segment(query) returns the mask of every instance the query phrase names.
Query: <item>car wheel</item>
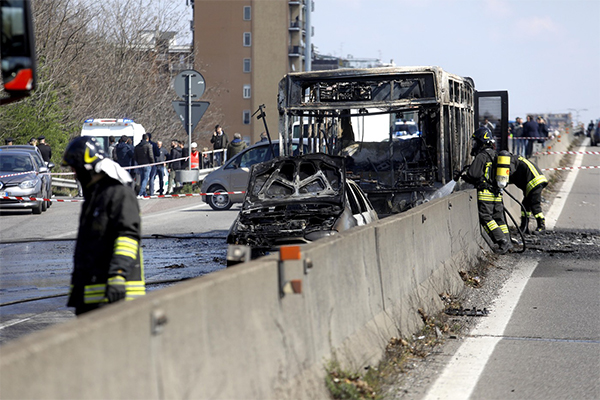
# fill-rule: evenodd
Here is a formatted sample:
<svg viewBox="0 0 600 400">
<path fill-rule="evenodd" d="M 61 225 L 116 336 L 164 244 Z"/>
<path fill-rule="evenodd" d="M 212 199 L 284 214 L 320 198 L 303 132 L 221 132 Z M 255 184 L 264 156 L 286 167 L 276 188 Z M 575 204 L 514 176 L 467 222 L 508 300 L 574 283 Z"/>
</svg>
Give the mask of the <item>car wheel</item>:
<svg viewBox="0 0 600 400">
<path fill-rule="evenodd" d="M 44 212 L 47 210 L 47 203 L 48 202 L 44 201 L 39 202 L 41 203 L 41 211 Z M 44 195 L 43 198 L 46 198 Z"/>
<path fill-rule="evenodd" d="M 42 205 L 43 201 L 39 201 L 37 205 L 32 208 L 32 213 L 38 215 L 42 213 Z"/>
<path fill-rule="evenodd" d="M 47 201 L 47 208 L 51 208 L 50 207 L 52 204 L 53 203 L 49 200 L 52 198 L 52 191 L 49 191 L 51 192 L 47 194 L 49 201 Z"/>
<path fill-rule="evenodd" d="M 228 194 L 222 193 L 222 194 L 206 196 L 207 198 L 207 202 L 212 209 L 219 211 L 223 210 L 227 210 L 231 208 L 233 204 Z M 222 186 L 216 185 L 218 186 L 213 186 L 208 189 L 208 193 L 223 192 L 227 192 Z"/>
</svg>

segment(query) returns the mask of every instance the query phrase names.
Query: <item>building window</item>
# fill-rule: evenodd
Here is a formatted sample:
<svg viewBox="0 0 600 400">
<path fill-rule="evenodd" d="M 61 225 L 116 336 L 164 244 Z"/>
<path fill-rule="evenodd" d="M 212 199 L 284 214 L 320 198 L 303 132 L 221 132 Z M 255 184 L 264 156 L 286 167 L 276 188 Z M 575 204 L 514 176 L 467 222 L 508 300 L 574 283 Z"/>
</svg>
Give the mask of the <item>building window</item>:
<svg viewBox="0 0 600 400">
<path fill-rule="evenodd" d="M 251 46 L 251 33 L 249 32 L 245 32 L 243 38 L 243 44 L 246 48 L 247 47 Z"/>
<path fill-rule="evenodd" d="M 244 99 L 248 99 L 251 98 L 251 85 L 244 85 L 243 88 L 243 97 Z"/>
<path fill-rule="evenodd" d="M 243 63 L 243 72 L 246 73 L 250 73 L 251 71 L 251 59 L 249 58 L 244 58 Z"/>
<path fill-rule="evenodd" d="M 244 6 L 243 11 L 243 20 L 249 21 L 250 19 L 251 21 L 251 6 Z"/>
<path fill-rule="evenodd" d="M 243 124 L 248 125 L 250 124 L 251 116 L 251 111 L 249 110 L 244 110 L 243 113 Z"/>
</svg>

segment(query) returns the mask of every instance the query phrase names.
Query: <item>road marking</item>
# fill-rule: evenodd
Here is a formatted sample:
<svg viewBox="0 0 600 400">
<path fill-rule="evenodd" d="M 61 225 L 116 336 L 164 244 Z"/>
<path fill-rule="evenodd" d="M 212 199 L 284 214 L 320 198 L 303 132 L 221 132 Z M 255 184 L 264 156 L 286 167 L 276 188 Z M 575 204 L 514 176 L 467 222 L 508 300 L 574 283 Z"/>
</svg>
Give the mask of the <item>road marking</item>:
<svg viewBox="0 0 600 400">
<path fill-rule="evenodd" d="M 583 158 L 583 154 L 579 154 L 575 157 L 574 166 L 573 164 L 574 169 L 571 169 L 556 196 L 549 211 L 546 215 L 546 228 L 549 230 L 554 230 L 557 221 L 566 203 L 569 194 L 575 181 L 579 171 L 578 167 L 582 166 Z M 578 150 L 579 152 L 583 152 L 584 147 L 587 147 L 589 142 L 589 138 L 585 138 Z"/>
<path fill-rule="evenodd" d="M 492 311 L 489 316 L 481 319 L 476 327 L 454 355 L 434 384 L 429 390 L 425 398 L 427 400 L 450 399 L 469 399 L 497 343 L 501 340 L 507 325 L 526 285 L 533 272 L 538 265 L 539 259 L 522 259 L 517 265 L 515 270 L 510 278 L 503 287 L 500 294 L 491 307 Z"/>
<path fill-rule="evenodd" d="M 28 317 L 30 318 L 26 318 L 17 320 L 12 320 L 0 325 L 0 330 L 26 321 L 32 319 L 32 317 Z"/>
</svg>

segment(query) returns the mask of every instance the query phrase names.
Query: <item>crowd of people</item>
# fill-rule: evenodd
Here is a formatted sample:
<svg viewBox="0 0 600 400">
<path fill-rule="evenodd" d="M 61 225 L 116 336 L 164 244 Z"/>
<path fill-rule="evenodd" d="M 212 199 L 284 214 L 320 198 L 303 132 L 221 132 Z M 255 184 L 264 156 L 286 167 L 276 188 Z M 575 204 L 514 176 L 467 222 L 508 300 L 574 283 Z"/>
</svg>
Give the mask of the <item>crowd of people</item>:
<svg viewBox="0 0 600 400">
<path fill-rule="evenodd" d="M 540 115 L 536 118 L 532 115 L 527 115 L 525 124 L 522 119 L 523 118 L 517 117 L 514 123 L 510 124 L 509 129 L 509 133 L 512 138 L 512 152 L 517 155 L 529 158 L 532 156 L 535 143 L 539 143 L 544 144 L 550 135 L 547 125 L 544 119 Z M 539 139 L 531 139 L 533 138 L 541 138 Z"/>
<path fill-rule="evenodd" d="M 243 140 L 240 133 L 235 133 L 231 142 L 220 125 L 216 125 L 210 141 L 213 146 L 212 152 L 205 146 L 200 153 L 197 142 L 192 142 L 189 151 L 182 141 L 172 139 L 170 150 L 165 149 L 161 140 L 153 141 L 151 132 L 144 134 L 140 143 L 133 147 L 131 138 L 124 135 L 116 143 L 113 137 L 109 137 L 109 157 L 122 167 L 127 169 L 134 178 L 130 185 L 134 187 L 139 184 L 138 197 L 151 196 L 172 193 L 182 186 L 182 182 L 179 183 L 176 171 L 190 169 L 202 169 L 219 167 L 228 159 L 234 156 L 247 147 L 247 143 Z M 155 191 L 155 182 L 158 176 L 158 186 Z"/>
</svg>

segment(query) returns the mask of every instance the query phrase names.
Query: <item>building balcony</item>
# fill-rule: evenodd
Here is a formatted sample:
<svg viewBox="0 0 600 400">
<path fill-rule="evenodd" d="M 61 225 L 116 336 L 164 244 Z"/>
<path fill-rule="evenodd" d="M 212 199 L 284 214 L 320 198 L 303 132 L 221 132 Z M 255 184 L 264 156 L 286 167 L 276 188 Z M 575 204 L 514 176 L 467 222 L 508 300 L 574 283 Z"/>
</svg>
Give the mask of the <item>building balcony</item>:
<svg viewBox="0 0 600 400">
<path fill-rule="evenodd" d="M 303 56 L 305 47 L 303 46 L 290 46 L 289 49 L 289 53 L 288 53 L 290 57 L 296 57 Z"/>
<path fill-rule="evenodd" d="M 298 31 L 302 30 L 304 32 L 306 28 L 306 22 L 297 20 L 292 20 L 294 21 L 290 21 L 289 30 L 292 31 Z"/>
</svg>

